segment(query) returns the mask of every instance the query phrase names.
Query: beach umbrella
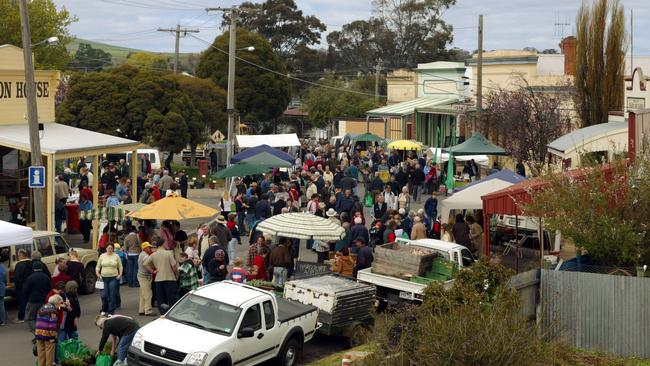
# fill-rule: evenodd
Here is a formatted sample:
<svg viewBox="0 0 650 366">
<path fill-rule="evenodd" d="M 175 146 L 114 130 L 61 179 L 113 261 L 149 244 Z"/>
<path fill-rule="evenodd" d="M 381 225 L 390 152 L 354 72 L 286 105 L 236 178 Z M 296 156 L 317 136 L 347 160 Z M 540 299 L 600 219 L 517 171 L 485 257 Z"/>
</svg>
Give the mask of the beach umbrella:
<svg viewBox="0 0 650 366">
<path fill-rule="evenodd" d="M 269 172 L 270 168 L 245 162 L 239 162 L 217 172 L 212 177 L 220 179 L 232 177 L 242 177 L 252 175 L 260 174 Z"/>
<path fill-rule="evenodd" d="M 144 220 L 179 220 L 198 218 L 206 218 L 214 216 L 219 212 L 217 210 L 177 195 L 172 195 L 154 202 L 136 211 L 131 212 L 126 216 Z"/>
<path fill-rule="evenodd" d="M 408 140 L 397 140 L 390 143 L 386 146 L 390 149 L 397 150 L 419 150 L 421 149 L 421 145 L 414 141 Z"/>
<path fill-rule="evenodd" d="M 296 159 L 287 153 L 278 149 L 271 147 L 267 145 L 260 145 L 252 148 L 248 148 L 241 152 L 231 157 L 231 163 L 235 163 L 263 152 L 266 152 L 284 160 L 290 163 L 294 163 Z"/>
<path fill-rule="evenodd" d="M 353 141 L 368 142 L 379 142 L 383 140 L 382 138 L 378 136 L 371 133 L 363 133 L 365 134 L 358 135 L 352 138 Z"/>
<path fill-rule="evenodd" d="M 341 239 L 345 235 L 345 230 L 339 225 L 333 221 L 308 213 L 287 213 L 273 216 L 258 223 L 255 229 L 269 235 L 280 237 L 284 237 L 309 240 L 309 239 L 327 241 L 333 241 Z"/>
</svg>

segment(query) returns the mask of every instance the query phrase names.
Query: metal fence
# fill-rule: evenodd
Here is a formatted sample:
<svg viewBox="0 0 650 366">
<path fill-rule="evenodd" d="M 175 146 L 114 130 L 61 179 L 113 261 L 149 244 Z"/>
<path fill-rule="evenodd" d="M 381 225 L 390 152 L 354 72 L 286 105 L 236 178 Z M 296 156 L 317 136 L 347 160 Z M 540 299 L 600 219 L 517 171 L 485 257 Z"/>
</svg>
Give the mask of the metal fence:
<svg viewBox="0 0 650 366">
<path fill-rule="evenodd" d="M 599 350 L 622 356 L 650 357 L 650 278 L 609 275 L 563 271 L 542 270 L 541 281 L 542 332 L 551 340 L 561 341 L 577 348 Z"/>
</svg>

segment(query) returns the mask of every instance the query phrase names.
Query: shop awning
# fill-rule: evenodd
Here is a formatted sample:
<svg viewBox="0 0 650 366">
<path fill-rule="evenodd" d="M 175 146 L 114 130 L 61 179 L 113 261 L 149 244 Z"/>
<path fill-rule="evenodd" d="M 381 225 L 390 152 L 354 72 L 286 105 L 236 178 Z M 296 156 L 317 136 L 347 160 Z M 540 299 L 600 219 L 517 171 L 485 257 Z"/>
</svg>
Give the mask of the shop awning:
<svg viewBox="0 0 650 366">
<path fill-rule="evenodd" d="M 44 130 L 40 132 L 40 136 L 41 150 L 43 154 L 71 155 L 73 153 L 82 153 L 87 156 L 89 152 L 116 153 L 130 151 L 136 149 L 140 142 L 83 129 L 51 122 L 52 123 L 43 123 Z M 30 151 L 29 132 L 27 122 L 18 124 L 0 125 L 0 145 L 6 146 L 25 151 Z"/>
<path fill-rule="evenodd" d="M 598 124 L 575 130 L 562 136 L 548 144 L 549 152 L 562 157 L 572 151 L 577 150 L 587 150 L 585 152 L 608 150 L 612 148 L 617 148 L 623 150 L 627 149 L 627 139 L 628 123 L 623 121 L 617 121 Z M 616 135 L 620 135 L 620 139 L 626 146 L 618 146 Z M 591 143 L 601 140 L 597 145 L 591 145 Z"/>
<path fill-rule="evenodd" d="M 79 211 L 79 219 L 94 220 L 115 220 L 120 221 L 126 218 L 127 214 L 131 212 L 135 212 L 148 205 L 141 203 L 133 203 L 131 204 L 126 204 L 122 205 L 114 206 L 110 208 L 98 208 L 86 211 Z"/>
<path fill-rule="evenodd" d="M 265 144 L 272 147 L 282 147 L 301 146 L 300 142 L 296 134 L 292 133 L 293 134 L 283 134 L 261 135 L 236 135 L 238 148 L 247 148 L 259 146 Z"/>
<path fill-rule="evenodd" d="M 465 97 L 445 95 L 447 96 L 429 97 L 421 97 L 408 101 L 382 107 L 371 110 L 365 113 L 369 116 L 394 116 L 399 117 L 412 114 L 416 111 L 426 109 L 435 110 L 436 113 L 449 113 L 453 114 L 457 113 L 457 110 L 451 107 L 452 104 L 463 102 Z"/>
</svg>

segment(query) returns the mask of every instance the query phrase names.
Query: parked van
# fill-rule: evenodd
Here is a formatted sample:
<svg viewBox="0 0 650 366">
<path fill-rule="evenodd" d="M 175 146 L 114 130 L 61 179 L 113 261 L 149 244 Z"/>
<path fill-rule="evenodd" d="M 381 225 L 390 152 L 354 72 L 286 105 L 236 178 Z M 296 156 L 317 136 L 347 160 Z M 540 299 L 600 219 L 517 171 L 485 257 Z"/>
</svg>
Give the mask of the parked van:
<svg viewBox="0 0 650 366">
<path fill-rule="evenodd" d="M 159 151 L 156 149 L 137 149 L 138 158 L 142 158 L 144 155 L 148 155 L 150 161 L 152 170 L 159 170 L 161 167 L 161 160 Z M 108 154 L 105 156 L 105 160 L 116 163 L 121 159 L 125 159 L 126 163 L 130 163 L 131 153 L 127 151 L 126 153 L 116 154 Z"/>
</svg>

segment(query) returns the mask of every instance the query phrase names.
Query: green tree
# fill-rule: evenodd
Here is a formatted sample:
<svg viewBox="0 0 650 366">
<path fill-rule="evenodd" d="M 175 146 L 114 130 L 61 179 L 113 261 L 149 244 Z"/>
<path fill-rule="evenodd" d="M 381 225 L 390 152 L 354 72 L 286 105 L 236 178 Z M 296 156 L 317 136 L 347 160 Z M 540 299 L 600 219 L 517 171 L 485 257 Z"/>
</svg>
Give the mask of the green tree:
<svg viewBox="0 0 650 366">
<path fill-rule="evenodd" d="M 159 71 L 164 71 L 169 69 L 168 64 L 168 60 L 166 57 L 152 53 L 146 52 L 133 52 L 128 55 L 126 60 L 126 64 L 142 69 L 147 69 Z"/>
<path fill-rule="evenodd" d="M 551 230 L 559 230 L 565 238 L 570 238 L 577 248 L 584 248 L 596 264 L 612 266 L 629 266 L 650 264 L 650 232 L 647 224 L 650 219 L 650 163 L 644 159 L 637 159 L 634 164 L 629 164 L 624 161 L 617 161 L 608 166 L 596 165 L 573 174 L 548 174 L 543 178 L 549 183 L 540 190 L 533 192 L 532 202 L 523 207 L 527 215 L 543 217 L 545 226 Z"/>
<path fill-rule="evenodd" d="M 305 16 L 298 8 L 294 0 L 267 0 L 262 3 L 243 2 L 240 6 L 244 10 L 240 13 L 239 22 L 243 28 L 260 34 L 268 40 L 275 52 L 283 58 L 288 59 L 295 55 L 298 47 L 316 45 L 320 43 L 321 32 L 326 31 L 326 27 L 316 16 Z M 223 25 L 227 25 L 229 21 L 226 14 Z"/>
<path fill-rule="evenodd" d="M 235 101 L 235 107 L 240 114 L 243 121 L 252 122 L 267 122 L 272 121 L 281 116 L 290 101 L 291 95 L 290 84 L 286 74 L 285 66 L 266 40 L 258 34 L 242 30 L 237 30 L 237 44 L 244 46 L 254 46 L 255 50 L 251 52 L 242 51 L 237 53 L 238 58 L 236 68 Z M 215 39 L 213 46 L 202 53 L 197 70 L 197 76 L 211 79 L 215 84 L 223 89 L 227 89 L 228 77 L 228 56 L 219 49 L 227 52 L 229 38 L 228 31 Z M 251 64 L 261 65 L 264 69 Z"/>
<path fill-rule="evenodd" d="M 68 31 L 68 26 L 78 19 L 72 16 L 63 5 L 58 9 L 53 0 L 34 0 L 28 3 L 32 40 L 33 44 L 54 36 L 59 37 L 59 44 L 47 46 L 43 45 L 38 46 L 33 49 L 36 68 L 45 69 L 54 69 L 63 70 L 68 63 L 70 56 L 65 46 L 73 40 Z M 21 24 L 18 1 L 4 0 L 0 2 L 0 44 L 10 44 L 22 48 Z"/>
<path fill-rule="evenodd" d="M 446 50 L 446 46 L 452 41 L 452 27 L 442 20 L 442 14 L 451 6 L 455 4 L 455 0 L 378 0 L 374 2 L 377 17 L 373 17 L 368 20 L 358 20 L 344 25 L 341 31 L 331 32 L 327 38 L 328 43 L 344 62 L 337 64 L 338 67 L 360 69 L 364 71 L 370 71 L 377 62 L 382 62 L 384 66 L 392 68 L 409 67 L 415 67 L 417 63 L 435 60 L 448 60 L 456 54 Z"/>
<path fill-rule="evenodd" d="M 220 129 L 223 133 L 227 128 L 226 97 L 226 91 L 216 85 L 210 80 L 180 75 L 176 77 L 180 90 L 190 98 L 195 108 L 201 112 L 203 123 L 208 128 L 210 133 Z"/>
<path fill-rule="evenodd" d="M 309 113 L 309 119 L 311 123 L 318 127 L 322 127 L 331 128 L 333 122 L 339 117 L 363 117 L 367 111 L 377 106 L 373 96 L 364 95 L 357 92 L 361 92 L 356 84 L 351 88 L 346 89 L 342 81 L 330 78 L 321 81 L 319 82 L 332 88 L 328 88 L 315 86 L 309 88 L 307 92 L 304 109 Z"/>
<path fill-rule="evenodd" d="M 84 43 L 80 43 L 74 57 L 70 62 L 68 68 L 78 71 L 99 71 L 106 67 L 111 65 L 112 54 L 101 49 L 93 48 L 90 44 Z"/>
<path fill-rule="evenodd" d="M 150 144 L 170 153 L 170 155 L 181 152 L 186 146 L 189 136 L 189 130 L 186 122 L 182 115 L 176 112 L 169 112 L 164 115 L 155 109 L 151 109 L 145 122 L 145 128 L 151 132 L 148 141 Z"/>
<path fill-rule="evenodd" d="M 623 7 L 618 0 L 595 0 L 591 9 L 584 1 L 577 16 L 577 23 L 576 71 L 574 82 L 576 91 L 575 96 L 575 102 L 584 127 L 607 122 L 609 111 L 619 111 L 624 109 L 624 87 L 622 83 L 624 72 L 626 47 L 625 32 L 625 19 Z"/>
</svg>

